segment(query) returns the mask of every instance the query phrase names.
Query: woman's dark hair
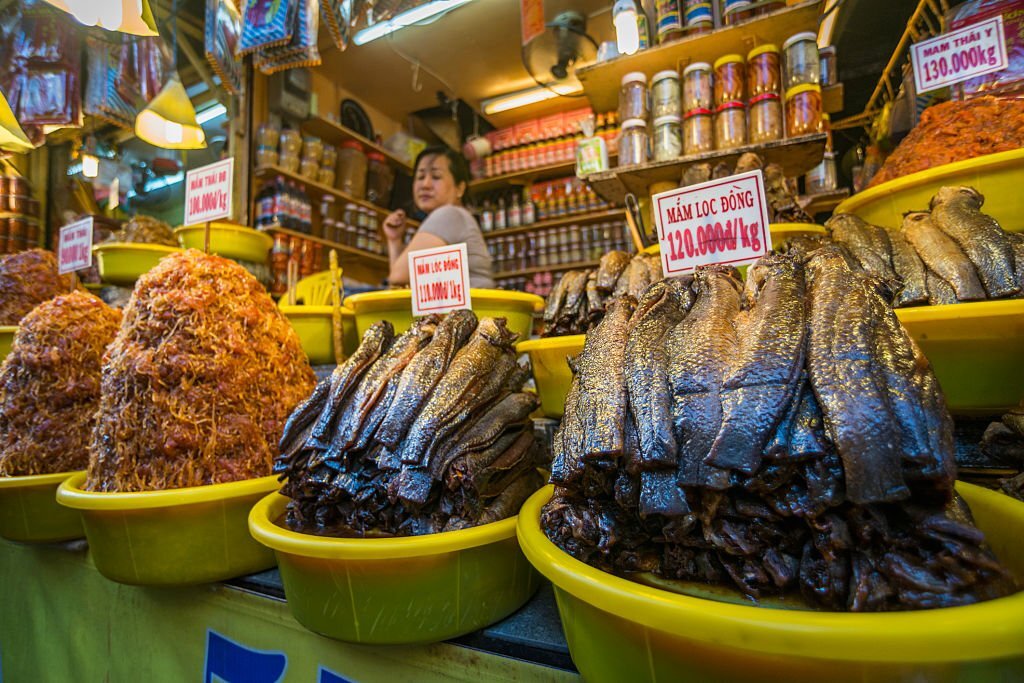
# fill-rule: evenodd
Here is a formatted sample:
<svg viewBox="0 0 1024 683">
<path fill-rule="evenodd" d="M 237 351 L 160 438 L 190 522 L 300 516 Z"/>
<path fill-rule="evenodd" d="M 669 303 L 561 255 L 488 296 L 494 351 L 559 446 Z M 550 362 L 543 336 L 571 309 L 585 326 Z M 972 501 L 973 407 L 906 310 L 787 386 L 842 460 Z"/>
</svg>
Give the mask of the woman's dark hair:
<svg viewBox="0 0 1024 683">
<path fill-rule="evenodd" d="M 449 167 L 456 184 L 465 183 L 468 187 L 470 180 L 470 174 L 467 162 L 461 153 L 445 146 L 439 145 L 427 147 L 418 154 L 413 167 L 414 171 L 418 168 L 421 161 L 425 158 L 438 156 L 442 156 L 448 159 L 449 163 Z"/>
</svg>

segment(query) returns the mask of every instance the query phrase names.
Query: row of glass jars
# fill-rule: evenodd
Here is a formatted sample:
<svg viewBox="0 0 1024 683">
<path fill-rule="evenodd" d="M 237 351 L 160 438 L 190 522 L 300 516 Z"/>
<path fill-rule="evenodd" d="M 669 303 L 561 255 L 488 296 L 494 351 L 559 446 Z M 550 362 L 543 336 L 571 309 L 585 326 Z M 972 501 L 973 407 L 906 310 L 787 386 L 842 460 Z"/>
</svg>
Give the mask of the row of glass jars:
<svg viewBox="0 0 1024 683">
<path fill-rule="evenodd" d="M 803 85 L 821 85 L 821 72 L 815 33 L 806 32 L 791 36 L 783 45 L 785 60 L 785 80 L 780 65 L 780 50 L 775 44 L 763 44 L 750 51 L 745 60 L 741 54 L 728 54 L 716 60 L 713 66 L 705 62 L 692 63 L 684 69 L 681 76 L 676 70 L 667 70 L 656 73 L 649 83 L 644 72 L 625 73 L 621 81 L 619 104 L 621 120 L 657 118 L 673 115 L 679 116 L 696 109 L 712 109 L 727 103 L 744 102 L 764 94 L 782 95 L 784 91 Z"/>
<path fill-rule="evenodd" d="M 823 118 L 820 87 L 815 85 L 799 85 L 786 92 L 785 112 L 780 97 L 774 93 L 765 93 L 755 96 L 747 106 L 741 101 L 725 102 L 714 109 L 700 108 L 688 111 L 684 117 L 671 114 L 654 118 L 650 145 L 651 157 L 656 161 L 671 160 L 681 156 L 734 148 L 748 144 L 755 144 L 816 133 L 823 130 Z M 624 166 L 645 163 L 648 159 L 648 138 L 647 121 L 635 118 L 623 121 L 619 145 L 618 164 Z"/>
</svg>

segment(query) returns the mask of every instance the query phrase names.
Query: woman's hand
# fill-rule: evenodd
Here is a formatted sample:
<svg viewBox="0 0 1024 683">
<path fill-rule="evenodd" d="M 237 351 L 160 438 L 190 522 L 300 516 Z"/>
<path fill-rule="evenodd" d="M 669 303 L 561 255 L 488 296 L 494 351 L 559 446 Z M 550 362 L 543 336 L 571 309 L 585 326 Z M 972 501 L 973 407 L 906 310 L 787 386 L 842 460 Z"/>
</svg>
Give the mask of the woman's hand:
<svg viewBox="0 0 1024 683">
<path fill-rule="evenodd" d="M 406 214 L 402 209 L 398 209 L 387 216 L 382 225 L 383 232 L 386 238 L 389 242 L 403 242 L 407 229 Z"/>
</svg>

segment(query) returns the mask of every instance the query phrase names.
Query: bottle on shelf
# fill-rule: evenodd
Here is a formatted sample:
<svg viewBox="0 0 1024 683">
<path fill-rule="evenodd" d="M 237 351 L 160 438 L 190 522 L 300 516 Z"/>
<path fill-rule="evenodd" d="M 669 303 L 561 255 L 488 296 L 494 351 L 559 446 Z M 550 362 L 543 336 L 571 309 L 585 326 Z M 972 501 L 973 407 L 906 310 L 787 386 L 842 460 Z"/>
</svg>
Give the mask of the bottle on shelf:
<svg viewBox="0 0 1024 683">
<path fill-rule="evenodd" d="M 494 230 L 502 230 L 507 227 L 505 202 L 503 197 L 499 197 L 497 203 L 494 215 Z"/>
<path fill-rule="evenodd" d="M 522 207 L 522 224 L 527 225 L 533 225 L 536 221 L 536 209 L 530 195 L 529 188 L 524 188 L 523 192 Z"/>
<path fill-rule="evenodd" d="M 494 230 L 494 211 L 489 199 L 484 201 L 483 207 L 480 214 L 480 220 L 481 230 L 484 232 L 489 232 Z"/>
<path fill-rule="evenodd" d="M 513 228 L 521 226 L 521 209 L 517 193 L 513 193 L 508 206 L 508 214 L 507 219 L 508 227 Z"/>
</svg>

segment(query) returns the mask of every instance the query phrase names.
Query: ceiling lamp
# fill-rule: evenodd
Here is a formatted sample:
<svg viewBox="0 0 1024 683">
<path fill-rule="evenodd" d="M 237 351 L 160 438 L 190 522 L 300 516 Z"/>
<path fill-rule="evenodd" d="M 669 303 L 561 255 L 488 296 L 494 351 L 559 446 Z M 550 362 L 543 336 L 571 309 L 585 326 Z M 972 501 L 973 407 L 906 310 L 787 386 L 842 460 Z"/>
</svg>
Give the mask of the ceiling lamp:
<svg viewBox="0 0 1024 683">
<path fill-rule="evenodd" d="M 206 147 L 205 135 L 201 127 L 197 122 L 195 109 L 176 72 L 159 93 L 137 116 L 135 123 L 135 133 L 137 137 L 155 146 L 168 149 L 201 149 Z"/>
<path fill-rule="evenodd" d="M 12 152 L 27 153 L 35 148 L 19 124 L 3 92 L 0 90 L 0 149 Z"/>
<path fill-rule="evenodd" d="M 82 147 L 81 152 L 82 175 L 87 178 L 95 178 L 98 176 L 99 162 L 99 158 L 96 153 L 96 143 L 94 138 L 90 136 Z"/>
<path fill-rule="evenodd" d="M 87 26 L 98 26 L 103 29 L 142 36 L 158 36 L 154 19 L 147 0 L 44 0 L 49 4 L 73 15 L 77 21 Z"/>
<path fill-rule="evenodd" d="M 583 92 L 581 87 L 577 86 L 563 92 L 540 86 L 484 100 L 481 104 L 484 115 L 491 115 L 541 102 L 561 96 L 572 96 Z"/>
</svg>

